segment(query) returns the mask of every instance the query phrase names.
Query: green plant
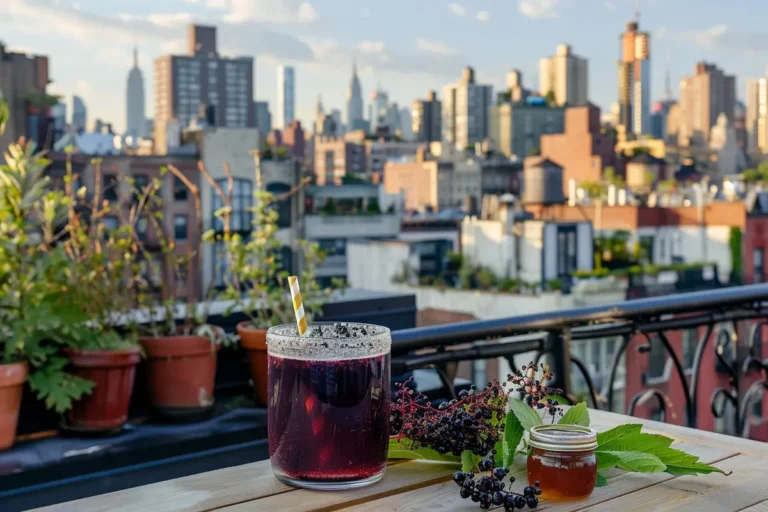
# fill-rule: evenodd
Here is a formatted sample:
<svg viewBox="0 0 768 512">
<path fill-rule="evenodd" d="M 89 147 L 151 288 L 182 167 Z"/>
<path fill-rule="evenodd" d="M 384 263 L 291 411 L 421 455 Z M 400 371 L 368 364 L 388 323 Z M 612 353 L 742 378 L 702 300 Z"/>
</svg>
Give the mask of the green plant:
<svg viewBox="0 0 768 512">
<path fill-rule="evenodd" d="M 24 94 L 24 99 L 32 105 L 40 108 L 51 107 L 57 104 L 60 100 L 60 96 L 47 94 L 46 92 L 35 89 L 30 89 Z"/>
<path fill-rule="evenodd" d="M 463 263 L 463 255 L 461 252 L 451 251 L 446 252 L 446 258 L 447 264 L 449 269 L 453 270 L 457 270 L 461 268 Z"/>
<path fill-rule="evenodd" d="M 531 148 L 528 153 L 529 156 L 539 156 L 540 154 L 540 150 L 539 148 L 534 146 L 534 147 Z"/>
<path fill-rule="evenodd" d="M 303 182 L 281 196 L 276 197 L 263 189 L 261 177 L 261 163 L 260 152 L 255 152 L 255 170 L 256 184 L 254 196 L 252 231 L 247 237 L 232 232 L 230 218 L 232 210 L 229 198 L 231 191 L 224 192 L 220 187 L 214 187 L 224 206 L 214 213 L 222 221 L 223 233 L 216 233 L 211 229 L 203 235 L 203 240 L 223 244 L 226 257 L 225 289 L 222 294 L 223 298 L 233 301 L 228 313 L 239 307 L 255 328 L 266 328 L 279 323 L 294 323 L 295 317 L 287 283 L 289 274 L 284 267 L 281 254 L 282 244 L 276 237 L 278 215 L 275 204 L 295 193 L 307 183 Z M 321 309 L 333 291 L 331 287 L 321 288 L 315 278 L 316 266 L 323 261 L 324 256 L 318 245 L 299 240 L 294 248 L 300 252 L 303 265 L 299 278 L 305 316 L 309 322 L 321 314 Z"/>
<path fill-rule="evenodd" d="M 4 135 L 5 127 L 9 118 L 9 109 L 7 100 L 3 97 L 0 92 L 0 135 Z"/>
<path fill-rule="evenodd" d="M 32 368 L 28 380 L 32 389 L 48 408 L 63 412 L 70 408 L 74 400 L 91 391 L 92 383 L 65 372 L 66 359 L 57 355 L 60 349 L 69 345 L 72 338 L 77 336 L 88 317 L 70 300 L 71 291 L 66 280 L 69 263 L 59 242 L 64 233 L 59 227 L 66 219 L 67 204 L 72 200 L 60 192 L 50 191 L 50 180 L 44 173 L 50 162 L 40 153 L 35 153 L 35 145 L 21 141 L 10 146 L 5 156 L 6 164 L 0 167 L 0 360 L 5 364 L 26 360 Z"/>
<path fill-rule="evenodd" d="M 549 90 L 545 95 L 544 98 L 548 105 L 548 106 L 552 107 L 556 106 L 556 99 L 555 94 L 553 90 Z"/>
<path fill-rule="evenodd" d="M 372 214 L 380 214 L 382 213 L 377 199 L 374 198 L 369 201 L 366 208 L 367 213 Z"/>
<path fill-rule="evenodd" d="M 563 288 L 563 282 L 561 279 L 556 278 L 552 279 L 551 279 L 546 282 L 546 289 L 549 291 L 561 291 Z"/>
<path fill-rule="evenodd" d="M 516 279 L 505 278 L 499 281 L 499 290 L 505 292 L 518 292 L 520 289 L 520 282 Z"/>
<path fill-rule="evenodd" d="M 280 158 L 284 158 L 288 157 L 289 153 L 287 148 L 285 146 L 281 146 L 276 149 L 275 153 L 275 157 Z"/>
<path fill-rule="evenodd" d="M 498 279 L 494 272 L 490 269 L 486 267 L 482 267 L 477 270 L 476 275 L 476 279 L 480 287 L 485 290 L 489 290 L 495 286 L 498 280 Z"/>
<path fill-rule="evenodd" d="M 349 173 L 346 173 L 342 178 L 341 180 L 342 184 L 358 184 L 365 183 L 365 180 L 359 177 Z"/>
<path fill-rule="evenodd" d="M 333 198 L 327 198 L 325 202 L 321 208 L 320 207 L 320 212 L 329 215 L 335 215 L 337 212 L 337 207 L 335 202 Z"/>
<path fill-rule="evenodd" d="M 461 266 L 459 270 L 458 281 L 458 287 L 461 289 L 471 289 L 475 283 L 475 279 L 476 269 L 472 263 L 469 258 L 464 258 Z"/>
<path fill-rule="evenodd" d="M 729 239 L 729 244 L 731 259 L 732 276 L 736 279 L 740 279 L 742 275 L 742 232 L 740 228 L 735 226 L 730 228 Z"/>
</svg>

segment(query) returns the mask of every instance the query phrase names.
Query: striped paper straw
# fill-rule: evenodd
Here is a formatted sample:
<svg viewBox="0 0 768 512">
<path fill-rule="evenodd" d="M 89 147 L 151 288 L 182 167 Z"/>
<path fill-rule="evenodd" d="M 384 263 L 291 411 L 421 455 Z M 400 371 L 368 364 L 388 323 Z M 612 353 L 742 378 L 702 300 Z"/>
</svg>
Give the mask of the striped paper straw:
<svg viewBox="0 0 768 512">
<path fill-rule="evenodd" d="M 292 301 L 298 327 L 298 332 L 300 336 L 304 336 L 308 331 L 308 327 L 303 306 L 299 283 L 297 276 L 290 276 L 288 279 Z"/>
</svg>

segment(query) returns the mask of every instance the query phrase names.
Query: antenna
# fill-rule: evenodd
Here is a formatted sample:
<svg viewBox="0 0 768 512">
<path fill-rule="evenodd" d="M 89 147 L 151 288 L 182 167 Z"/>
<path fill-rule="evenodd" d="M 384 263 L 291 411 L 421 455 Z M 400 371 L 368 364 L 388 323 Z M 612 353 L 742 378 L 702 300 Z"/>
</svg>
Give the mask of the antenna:
<svg viewBox="0 0 768 512">
<path fill-rule="evenodd" d="M 635 0 L 634 4 L 635 8 L 635 10 L 634 14 L 635 20 L 638 24 L 639 26 L 640 18 L 640 0 Z"/>
</svg>

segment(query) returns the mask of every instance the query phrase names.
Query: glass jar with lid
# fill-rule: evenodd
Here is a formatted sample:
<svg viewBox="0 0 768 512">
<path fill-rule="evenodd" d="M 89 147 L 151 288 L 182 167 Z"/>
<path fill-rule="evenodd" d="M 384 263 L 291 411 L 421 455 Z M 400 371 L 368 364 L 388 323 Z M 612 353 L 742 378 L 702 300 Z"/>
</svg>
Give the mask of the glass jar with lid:
<svg viewBox="0 0 768 512">
<path fill-rule="evenodd" d="M 595 453 L 597 446 L 597 432 L 590 428 L 574 425 L 539 425 L 530 429 L 529 436 L 530 449 L 527 462 L 527 473 L 530 486 L 539 481 L 543 498 L 552 501 L 569 501 L 585 499 L 594 491 L 597 475 L 597 461 Z"/>
</svg>

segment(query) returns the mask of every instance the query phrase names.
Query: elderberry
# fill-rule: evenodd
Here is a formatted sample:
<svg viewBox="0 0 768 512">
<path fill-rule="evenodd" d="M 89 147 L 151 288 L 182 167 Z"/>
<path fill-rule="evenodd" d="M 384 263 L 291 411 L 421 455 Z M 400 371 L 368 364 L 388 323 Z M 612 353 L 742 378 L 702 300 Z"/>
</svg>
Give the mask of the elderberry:
<svg viewBox="0 0 768 512">
<path fill-rule="evenodd" d="M 510 490 L 504 490 L 506 484 L 501 481 L 507 477 L 509 470 L 505 468 L 490 468 L 490 475 L 482 475 L 475 482 L 473 473 L 456 472 L 452 479 L 461 487 L 459 495 L 464 499 L 470 498 L 483 509 L 488 509 L 492 506 L 503 506 L 506 512 L 526 508 L 537 508 L 539 501 L 537 496 L 541 494 L 539 483 L 535 482 L 534 486 L 526 486 L 521 495 Z M 509 477 L 510 485 L 515 481 L 514 477 Z"/>
</svg>

